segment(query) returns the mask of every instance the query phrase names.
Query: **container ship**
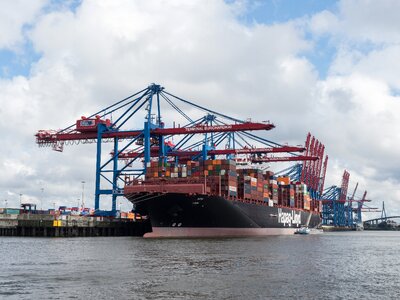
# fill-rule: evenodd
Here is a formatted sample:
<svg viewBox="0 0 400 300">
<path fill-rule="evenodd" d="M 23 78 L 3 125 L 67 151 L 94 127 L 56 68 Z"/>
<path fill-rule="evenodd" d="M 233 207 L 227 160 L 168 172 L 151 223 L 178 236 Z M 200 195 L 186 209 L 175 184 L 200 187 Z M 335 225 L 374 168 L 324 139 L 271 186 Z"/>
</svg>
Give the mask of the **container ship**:
<svg viewBox="0 0 400 300">
<path fill-rule="evenodd" d="M 348 174 L 346 170 L 341 185 L 324 189 L 325 176 L 327 168 L 328 155 L 324 155 L 325 146 L 308 132 L 304 147 L 278 144 L 252 132 L 265 132 L 274 128 L 274 124 L 268 121 L 254 122 L 250 119 L 242 120 L 208 108 L 174 95 L 161 86 L 155 83 L 87 117 L 83 116 L 71 125 L 61 130 L 39 130 L 36 135 L 36 141 L 39 147 L 52 147 L 54 151 L 62 152 L 65 145 L 96 143 L 96 171 L 94 209 L 97 216 L 118 216 L 117 198 L 124 196 L 134 204 L 134 211 L 150 220 L 153 230 L 145 236 L 152 237 L 243 236 L 254 235 L 291 234 L 302 225 L 315 226 L 321 223 L 321 215 L 325 226 L 352 227 L 355 223 L 361 223 L 361 213 L 366 193 L 357 208 L 353 208 L 354 196 L 347 200 Z M 283 173 L 264 172 L 257 167 L 267 163 L 302 161 Z M 113 142 L 112 157 L 105 162 L 102 153 L 102 144 Z M 100 210 L 101 198 L 111 200 L 111 211 Z M 167 127 L 164 116 L 171 118 L 172 127 Z M 137 128 L 138 122 L 144 116 L 143 127 Z M 279 157 L 279 153 L 291 154 Z M 119 164 L 119 160 L 125 161 L 125 165 Z"/>
<path fill-rule="evenodd" d="M 240 168 L 233 159 L 215 159 L 211 160 L 188 161 L 184 163 L 174 163 L 161 160 L 148 162 L 144 180 L 133 180 L 126 183 L 124 190 L 125 197 L 133 203 L 137 213 L 148 216 L 152 227 L 152 232 L 146 233 L 143 237 L 219 237 L 256 236 L 293 234 L 295 230 L 303 225 L 314 227 L 321 223 L 319 202 L 312 200 L 307 190 L 307 186 L 301 182 L 291 182 L 289 177 L 275 177 L 273 172 L 252 168 Z"/>
<path fill-rule="evenodd" d="M 39 130 L 36 136 L 39 147 L 50 146 L 56 151 L 62 152 L 64 145 L 97 142 L 95 196 L 95 214 L 117 216 L 117 197 L 124 196 L 134 204 L 134 212 L 146 217 L 151 221 L 152 229 L 145 237 L 249 236 L 254 235 L 291 234 L 302 225 L 315 226 L 320 223 L 320 201 L 315 201 L 324 189 L 321 174 L 324 146 L 309 133 L 304 147 L 296 147 L 277 144 L 250 132 L 265 132 L 276 127 L 268 121 L 256 122 L 234 118 L 199 105 L 167 92 L 163 86 L 152 84 L 146 88 L 107 107 L 87 117 L 83 116 L 73 124 L 61 130 Z M 288 177 L 277 177 L 271 172 L 265 172 L 253 166 L 276 161 L 302 161 L 301 175 L 293 177 L 293 181 Z M 112 157 L 102 163 L 102 144 L 113 141 Z M 111 195 L 111 211 L 100 211 L 100 199 Z M 134 129 L 130 126 L 137 126 L 138 115 L 144 113 L 143 128 Z M 167 127 L 163 116 L 173 117 L 173 127 Z M 275 153 L 290 153 L 291 156 L 275 157 Z M 125 166 L 120 166 L 117 160 L 125 160 Z M 326 170 L 327 157 L 324 164 L 323 175 Z M 295 152 L 306 152 L 302 156 Z M 247 160 L 249 165 L 242 165 Z"/>
</svg>

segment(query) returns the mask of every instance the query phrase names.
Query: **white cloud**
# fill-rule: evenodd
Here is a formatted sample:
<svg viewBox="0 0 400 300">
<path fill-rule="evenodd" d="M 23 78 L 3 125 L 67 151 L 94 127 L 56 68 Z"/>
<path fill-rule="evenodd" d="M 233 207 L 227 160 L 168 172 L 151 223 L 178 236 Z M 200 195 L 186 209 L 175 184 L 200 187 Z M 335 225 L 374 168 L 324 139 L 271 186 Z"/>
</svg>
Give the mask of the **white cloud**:
<svg viewBox="0 0 400 300">
<path fill-rule="evenodd" d="M 1 125 L 9 134 L 4 135 L 4 140 L 11 145 L 17 136 L 21 144 L 6 149 L 14 161 L 21 161 L 21 169 L 28 168 L 34 172 L 32 176 L 23 176 L 19 182 L 20 170 L 4 160 L 0 161 L 4 174 L 3 189 L 39 198 L 39 186 L 45 186 L 47 204 L 51 206 L 53 201 L 75 202 L 81 180 L 94 182 L 94 148 L 90 146 L 72 148 L 68 146 L 62 154 L 35 148 L 33 134 L 39 129 L 58 128 L 71 124 L 82 115 L 86 115 L 154 82 L 162 83 L 170 91 L 199 102 L 204 106 L 243 118 L 251 116 L 264 120 L 275 110 L 280 110 L 280 105 L 289 104 L 293 95 L 301 93 L 308 95 L 310 91 L 308 81 L 315 80 L 314 67 L 296 54 L 310 47 L 292 23 L 271 26 L 255 25 L 247 28 L 236 20 L 237 6 L 232 7 L 222 2 L 209 1 L 205 6 L 203 1 L 196 2 L 176 1 L 162 4 L 145 1 L 110 2 L 84 1 L 75 14 L 67 10 L 50 12 L 42 15 L 29 34 L 35 49 L 43 55 L 33 67 L 29 78 L 19 77 L 1 81 L 2 98 Z M 269 114 L 258 108 L 268 106 Z M 280 88 L 295 84 L 296 88 Z M 297 103 L 290 106 L 295 111 Z M 238 113 L 241 107 L 245 113 Z M 280 104 L 273 100 L 279 98 Z M 89 193 L 93 193 L 92 185 Z"/>
<path fill-rule="evenodd" d="M 202 101 L 204 106 L 212 103 L 214 109 L 229 108 L 228 113 L 235 114 L 242 103 L 246 103 L 243 117 L 254 117 L 258 119 L 270 118 L 267 113 L 255 109 L 260 102 L 267 106 L 269 114 L 280 113 L 282 105 L 287 107 L 287 113 L 295 114 L 309 105 L 307 100 L 292 102 L 295 97 L 302 99 L 310 99 L 310 85 L 316 78 L 312 65 L 307 61 L 297 56 L 299 52 L 309 49 L 310 45 L 305 41 L 295 25 L 290 23 L 271 26 L 257 25 L 250 28 L 238 23 L 230 6 L 220 2 L 211 2 L 205 7 L 199 2 L 182 2 L 179 6 L 179 10 L 175 9 L 180 1 L 160 7 L 144 2 L 137 2 L 120 5 L 111 2 L 101 3 L 88 1 L 83 3 L 77 14 L 56 12 L 45 16 L 38 24 L 31 35 L 36 49 L 45 55 L 35 68 L 33 74 L 51 68 L 55 65 L 62 65 L 83 89 L 89 90 L 98 101 L 98 107 L 107 103 L 112 99 L 118 99 L 152 82 L 158 82 L 181 95 Z M 94 14 L 100 22 L 92 20 Z M 284 124 L 277 118 L 278 123 Z"/>
<path fill-rule="evenodd" d="M 340 26 L 339 20 L 337 16 L 333 13 L 329 11 L 325 10 L 321 12 L 316 14 L 317 15 L 312 16 L 309 22 L 310 23 L 309 25 L 314 34 L 321 35 L 327 34 L 331 34 L 338 30 Z"/>
<path fill-rule="evenodd" d="M 394 129 L 400 126 L 400 118 L 396 112 L 400 109 L 399 99 L 390 95 L 389 90 L 386 84 L 361 75 L 354 74 L 346 77 L 332 77 L 320 83 L 319 88 L 320 103 L 318 111 L 321 118 L 320 124 L 331 142 L 335 143 L 335 151 L 343 157 L 347 156 L 350 161 L 357 160 L 361 165 L 373 165 L 377 168 L 385 168 L 394 170 L 391 162 L 397 158 L 396 150 L 400 145 L 399 133 Z M 338 128 L 329 132 L 328 128 Z M 388 160 L 382 160 L 382 156 Z"/>
<path fill-rule="evenodd" d="M 400 5 L 399 1 L 349 1 L 345 0 L 338 3 L 337 12 L 323 11 L 312 16 L 309 22 L 309 28 L 313 35 L 317 47 L 321 38 L 327 38 L 329 47 L 335 48 L 337 52 L 329 67 L 327 79 L 319 82 L 314 95 L 319 99 L 316 114 L 319 119 L 317 129 L 327 141 L 328 151 L 335 157 L 341 159 L 338 163 L 343 168 L 349 168 L 352 175 L 351 181 L 363 181 L 369 192 L 369 198 L 375 199 L 375 206 L 380 206 L 383 199 L 394 214 L 400 212 L 398 199 L 400 176 L 397 165 L 398 157 L 397 150 L 400 145 L 400 135 L 396 129 L 400 127 L 400 119 L 398 113 L 400 106 L 400 100 L 397 96 L 399 87 L 398 69 L 400 36 L 398 29 L 400 24 L 397 15 Z"/>
<path fill-rule="evenodd" d="M 400 42 L 400 34 L 398 30 L 400 23 L 398 16 L 398 12 L 400 8 L 400 2 L 396 0 L 385 0 L 381 1 L 365 0 L 343 0 L 338 2 L 338 13 L 336 14 L 326 10 L 316 14 L 310 19 L 310 27 L 313 32 L 317 34 L 336 34 L 344 36 L 346 39 L 361 43 L 369 42 L 375 44 L 392 44 Z"/>
<path fill-rule="evenodd" d="M 14 0 L 12 1 L 2 1 L 1 5 L 0 14 L 0 48 L 14 48 L 17 44 L 22 42 L 24 38 L 23 33 L 23 26 L 29 24 L 35 20 L 35 17 L 37 17 L 39 12 L 47 1 L 45 0 L 34 0 L 30 1 L 18 0 Z"/>
<path fill-rule="evenodd" d="M 400 8 L 400 2 L 396 0 L 385 0 L 381 1 L 365 0 L 345 0 L 340 2 L 339 7 L 343 21 L 341 26 L 343 31 L 353 39 L 363 41 L 370 41 L 374 43 L 384 43 L 391 44 L 400 42 L 400 33 L 398 29 L 400 25 L 400 20 L 398 17 L 398 12 Z"/>
<path fill-rule="evenodd" d="M 326 185 L 334 184 L 339 185 L 344 168 L 349 168 L 353 178 L 363 184 L 371 196 L 381 200 L 385 194 L 381 190 L 380 181 L 387 181 L 387 189 L 395 189 L 400 179 L 395 162 L 400 139 L 395 128 L 399 128 L 399 98 L 392 96 L 391 90 L 399 85 L 394 61 L 389 58 L 398 56 L 397 44 L 367 52 L 351 47 L 352 43 L 369 41 L 382 42 L 374 33 L 375 25 L 363 28 L 362 23 L 368 22 L 367 13 L 377 2 L 367 2 L 358 14 L 350 2 L 340 3 L 338 14 L 325 11 L 312 17 L 308 28 L 304 28 L 304 23 L 292 22 L 270 25 L 254 24 L 248 27 L 237 20 L 237 16 L 245 11 L 241 6 L 231 6 L 222 1 L 88 1 L 82 2 L 75 13 L 67 10 L 47 12 L 40 17 L 29 33 L 33 46 L 43 56 L 32 68 L 30 78 L 19 77 L 0 81 L 1 98 L 0 125 L 5 132 L 3 140 L 7 147 L 0 149 L 0 164 L 2 171 L 1 193 L 14 192 L 16 202 L 20 191 L 37 199 L 41 198 L 39 186 L 45 186 L 45 201 L 48 207 L 54 202 L 74 205 L 81 192 L 80 180 L 86 180 L 89 199 L 93 193 L 95 151 L 94 145 L 69 147 L 61 154 L 35 147 L 33 134 L 39 129 L 58 128 L 71 124 L 77 119 L 145 87 L 152 82 L 160 83 L 173 93 L 215 110 L 244 119 L 251 116 L 254 120 L 272 120 L 278 127 L 265 136 L 278 142 L 303 143 L 307 132 L 311 131 L 324 143 L 331 162 Z M 303 31 L 310 27 L 314 36 L 329 35 L 340 50 L 332 64 L 328 78 L 319 80 L 314 66 L 302 55 L 306 52 L 319 51 L 318 44 L 306 39 Z M 395 41 L 397 19 L 386 23 L 373 19 L 378 24 L 384 24 Z M 29 170 L 31 175 L 19 180 L 19 170 Z M 394 207 L 394 192 L 389 195 Z M 19 168 L 9 162 L 20 163 Z"/>
<path fill-rule="evenodd" d="M 363 54 L 356 50 L 346 49 L 341 49 L 336 59 L 332 65 L 331 70 L 331 74 L 341 74 L 346 75 L 350 73 L 356 73 L 366 74 L 370 77 L 380 80 L 388 84 L 390 88 L 400 89 L 400 81 L 397 70 L 400 68 L 400 44 L 376 49 L 371 51 L 367 54 Z"/>
</svg>

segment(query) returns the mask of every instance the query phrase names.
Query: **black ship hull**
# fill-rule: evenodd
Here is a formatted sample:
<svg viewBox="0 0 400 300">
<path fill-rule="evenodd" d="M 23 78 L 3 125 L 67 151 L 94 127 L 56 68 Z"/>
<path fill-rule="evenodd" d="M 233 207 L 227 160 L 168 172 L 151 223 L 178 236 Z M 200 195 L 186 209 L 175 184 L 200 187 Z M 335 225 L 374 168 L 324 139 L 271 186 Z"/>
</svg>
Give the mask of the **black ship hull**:
<svg viewBox="0 0 400 300">
<path fill-rule="evenodd" d="M 203 237 L 226 236 L 257 236 L 270 235 L 293 234 L 296 229 L 306 224 L 310 214 L 309 227 L 318 226 L 321 220 L 319 214 L 312 214 L 307 211 L 293 209 L 286 207 L 274 207 L 235 200 L 228 200 L 223 197 L 211 195 L 191 195 L 175 193 L 156 194 L 152 193 L 127 194 L 126 197 L 134 204 L 136 212 L 149 217 L 152 227 L 152 232 L 146 233 L 144 237 Z"/>
</svg>

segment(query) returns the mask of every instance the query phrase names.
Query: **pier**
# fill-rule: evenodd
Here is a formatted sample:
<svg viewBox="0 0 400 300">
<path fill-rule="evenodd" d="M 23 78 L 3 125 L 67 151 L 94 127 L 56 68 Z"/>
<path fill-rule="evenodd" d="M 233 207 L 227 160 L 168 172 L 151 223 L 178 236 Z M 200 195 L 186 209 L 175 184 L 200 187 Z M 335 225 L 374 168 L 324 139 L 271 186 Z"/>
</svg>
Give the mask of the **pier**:
<svg viewBox="0 0 400 300">
<path fill-rule="evenodd" d="M 0 236 L 46 237 L 84 237 L 107 236 L 142 236 L 147 232 L 151 231 L 151 226 L 148 220 L 137 221 L 128 219 L 92 216 L 78 216 L 70 215 L 60 216 L 57 220 L 54 215 L 46 214 L 0 214 Z"/>
</svg>

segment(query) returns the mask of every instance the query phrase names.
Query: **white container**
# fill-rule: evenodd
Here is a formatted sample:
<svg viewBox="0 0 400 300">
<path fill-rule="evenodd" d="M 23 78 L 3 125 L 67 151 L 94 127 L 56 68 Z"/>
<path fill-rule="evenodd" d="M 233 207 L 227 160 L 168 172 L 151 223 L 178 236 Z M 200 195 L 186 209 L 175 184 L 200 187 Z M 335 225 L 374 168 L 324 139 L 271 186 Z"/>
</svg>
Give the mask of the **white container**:
<svg viewBox="0 0 400 300">
<path fill-rule="evenodd" d="M 229 190 L 235 192 L 237 192 L 237 187 L 233 186 L 229 186 Z"/>
</svg>

